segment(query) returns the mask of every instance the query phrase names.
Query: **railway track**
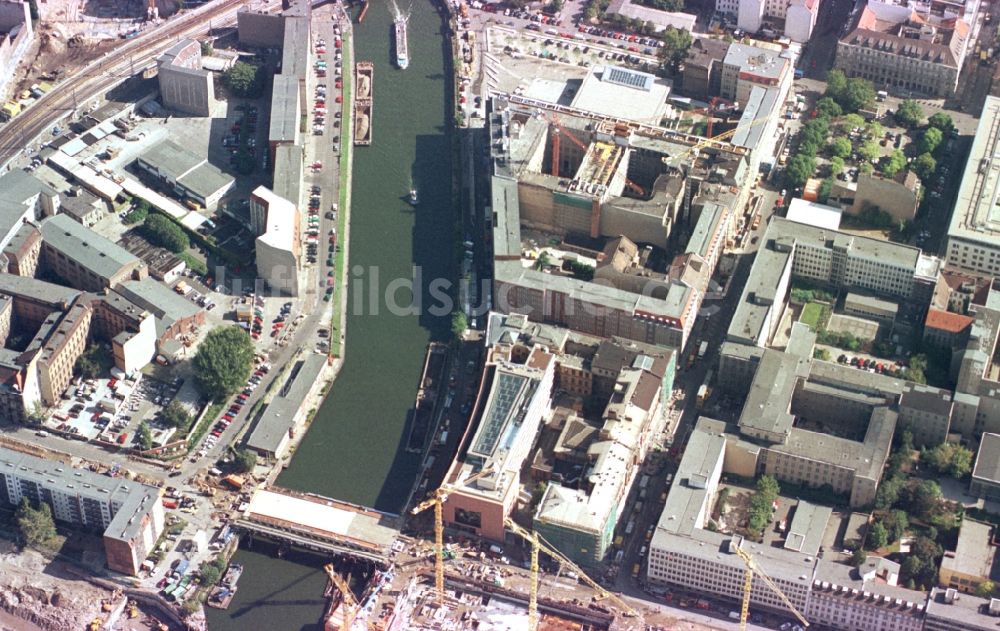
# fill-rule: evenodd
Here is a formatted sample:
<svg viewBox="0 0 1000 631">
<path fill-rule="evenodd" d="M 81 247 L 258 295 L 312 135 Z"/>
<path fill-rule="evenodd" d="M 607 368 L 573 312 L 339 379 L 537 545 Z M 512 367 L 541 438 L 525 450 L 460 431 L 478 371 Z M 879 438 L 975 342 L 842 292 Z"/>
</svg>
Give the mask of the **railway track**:
<svg viewBox="0 0 1000 631">
<path fill-rule="evenodd" d="M 215 21 L 218 26 L 226 25 L 231 20 L 235 21 L 235 11 L 246 4 L 248 0 L 217 0 L 126 42 L 56 85 L 54 90 L 44 95 L 31 107 L 0 129 L 0 164 L 5 168 L 26 146 L 58 120 L 77 108 L 77 104 L 88 102 L 95 94 L 101 94 L 131 76 L 133 69 L 144 68 L 181 38 L 204 33 L 207 21 Z M 219 21 L 224 15 L 228 19 Z"/>
</svg>

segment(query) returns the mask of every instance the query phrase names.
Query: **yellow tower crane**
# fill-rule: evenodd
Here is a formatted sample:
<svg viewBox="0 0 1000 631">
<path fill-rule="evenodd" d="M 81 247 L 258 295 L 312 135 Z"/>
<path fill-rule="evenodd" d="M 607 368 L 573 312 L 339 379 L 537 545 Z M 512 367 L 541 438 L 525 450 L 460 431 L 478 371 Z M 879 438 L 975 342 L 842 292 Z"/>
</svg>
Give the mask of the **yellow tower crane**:
<svg viewBox="0 0 1000 631">
<path fill-rule="evenodd" d="M 732 129 L 710 137 L 704 138 L 699 141 L 678 154 L 664 157 L 662 161 L 670 166 L 678 166 L 689 155 L 697 152 L 706 147 L 716 147 L 725 148 L 724 141 L 728 140 L 739 132 L 753 127 L 770 120 L 770 116 L 760 116 L 746 123 L 738 125 Z"/>
<path fill-rule="evenodd" d="M 529 631 L 535 631 L 539 622 L 537 603 L 539 575 L 538 554 L 540 550 L 545 552 L 573 570 L 584 582 L 597 591 L 599 600 L 610 599 L 617 603 L 628 615 L 639 617 L 638 612 L 618 596 L 609 592 L 591 578 L 578 566 L 541 537 L 537 532 L 529 531 L 509 518 L 505 520 L 505 526 L 531 544 L 531 583 L 529 591 Z"/>
<path fill-rule="evenodd" d="M 341 592 L 343 600 L 342 605 L 344 608 L 344 619 L 342 629 L 349 631 L 352 626 L 357 613 L 358 604 L 346 580 L 336 573 L 332 564 L 326 564 L 324 569 L 333 585 Z"/>
<path fill-rule="evenodd" d="M 809 627 L 809 622 L 799 612 L 781 590 L 773 581 L 760 567 L 750 554 L 743 550 L 734 539 L 729 546 L 739 556 L 746 566 L 742 603 L 740 615 L 740 631 L 746 631 L 747 621 L 754 574 L 758 576 L 782 601 L 787 609 L 801 622 L 804 627 Z"/>
<path fill-rule="evenodd" d="M 432 507 L 434 508 L 435 554 L 435 588 L 439 602 L 443 604 L 444 594 L 444 569 L 443 516 L 443 505 L 454 487 L 445 484 L 434 491 L 431 497 L 414 507 L 411 511 L 411 515 L 417 515 Z M 460 484 L 467 484 L 489 475 L 496 471 L 492 466 L 482 470 L 474 475 L 458 482 Z"/>
</svg>

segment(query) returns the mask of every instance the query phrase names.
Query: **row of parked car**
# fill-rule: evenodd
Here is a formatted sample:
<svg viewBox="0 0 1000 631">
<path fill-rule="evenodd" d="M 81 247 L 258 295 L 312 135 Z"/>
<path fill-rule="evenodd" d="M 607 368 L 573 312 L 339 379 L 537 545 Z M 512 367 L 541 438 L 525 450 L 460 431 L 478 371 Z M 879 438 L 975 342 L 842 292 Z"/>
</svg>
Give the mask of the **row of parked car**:
<svg viewBox="0 0 1000 631">
<path fill-rule="evenodd" d="M 874 359 L 855 356 L 851 357 L 845 354 L 841 354 L 837 359 L 838 363 L 852 366 L 862 370 L 894 377 L 897 377 L 905 367 L 901 364 L 889 361 L 879 361 Z"/>
</svg>

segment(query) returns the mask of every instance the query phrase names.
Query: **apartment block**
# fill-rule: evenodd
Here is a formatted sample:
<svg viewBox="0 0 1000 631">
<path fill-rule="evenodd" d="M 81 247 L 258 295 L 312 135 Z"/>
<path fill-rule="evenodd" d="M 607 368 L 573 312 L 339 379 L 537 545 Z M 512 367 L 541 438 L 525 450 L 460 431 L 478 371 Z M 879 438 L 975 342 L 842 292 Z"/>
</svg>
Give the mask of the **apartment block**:
<svg viewBox="0 0 1000 631">
<path fill-rule="evenodd" d="M 67 216 L 59 214 L 49 218 L 41 223 L 42 242 L 42 261 L 45 268 L 71 286 L 84 291 L 99 292 L 113 288 L 124 281 L 145 278 L 148 274 L 148 268 L 142 261 L 121 247 L 78 223 Z"/>
<path fill-rule="evenodd" d="M 102 475 L 6 449 L 0 447 L 0 501 L 9 506 L 16 506 L 24 498 L 37 505 L 43 501 L 52 508 L 54 518 L 71 525 L 103 533 L 108 566 L 112 571 L 135 576 L 164 528 L 164 513 L 158 488 Z"/>
</svg>

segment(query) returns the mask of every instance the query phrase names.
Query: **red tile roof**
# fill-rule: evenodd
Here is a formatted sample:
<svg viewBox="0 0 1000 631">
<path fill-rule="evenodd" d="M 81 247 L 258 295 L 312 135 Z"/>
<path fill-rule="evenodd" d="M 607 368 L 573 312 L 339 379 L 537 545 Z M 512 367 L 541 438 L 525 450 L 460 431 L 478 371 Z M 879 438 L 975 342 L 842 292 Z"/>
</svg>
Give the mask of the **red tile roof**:
<svg viewBox="0 0 1000 631">
<path fill-rule="evenodd" d="M 953 334 L 961 332 L 973 324 L 973 317 L 958 314 L 947 311 L 931 308 L 928 312 L 925 324 L 926 327 L 945 331 Z"/>
</svg>

